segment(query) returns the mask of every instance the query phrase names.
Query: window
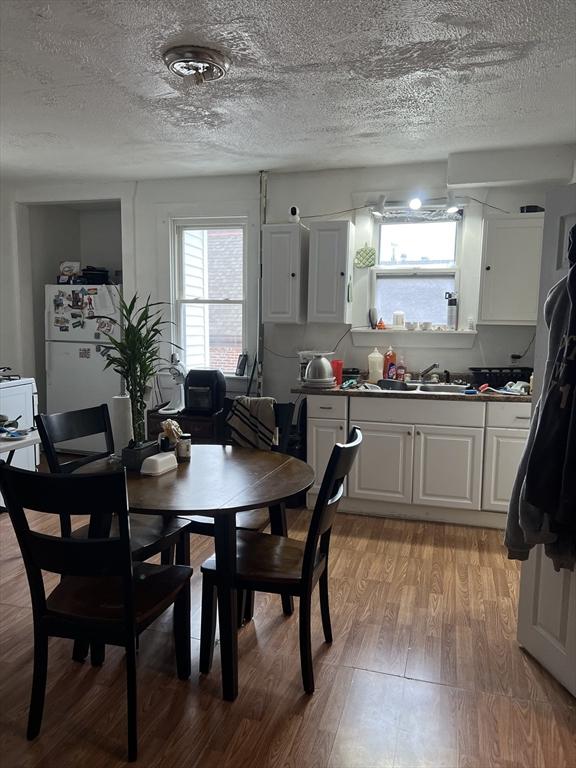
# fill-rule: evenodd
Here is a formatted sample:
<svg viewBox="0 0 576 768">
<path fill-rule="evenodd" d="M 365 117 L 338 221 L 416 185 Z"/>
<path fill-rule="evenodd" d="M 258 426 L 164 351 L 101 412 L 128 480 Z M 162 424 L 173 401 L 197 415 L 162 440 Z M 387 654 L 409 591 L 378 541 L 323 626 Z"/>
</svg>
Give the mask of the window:
<svg viewBox="0 0 576 768">
<path fill-rule="evenodd" d="M 245 275 L 245 226 L 232 223 L 213 226 L 201 226 L 193 224 L 177 224 L 175 230 L 176 281 L 175 318 L 177 333 L 177 342 L 182 348 L 182 354 L 186 368 L 218 368 L 227 373 L 234 373 L 239 355 L 245 350 L 245 314 L 244 297 Z"/>
<path fill-rule="evenodd" d="M 387 325 L 391 325 L 394 310 L 403 310 L 407 321 L 417 322 L 428 321 L 437 325 L 445 325 L 447 316 L 446 293 L 457 293 L 456 245 L 457 221 L 425 221 L 424 222 L 382 223 L 379 228 L 379 265 L 372 270 L 371 304 Z"/>
</svg>

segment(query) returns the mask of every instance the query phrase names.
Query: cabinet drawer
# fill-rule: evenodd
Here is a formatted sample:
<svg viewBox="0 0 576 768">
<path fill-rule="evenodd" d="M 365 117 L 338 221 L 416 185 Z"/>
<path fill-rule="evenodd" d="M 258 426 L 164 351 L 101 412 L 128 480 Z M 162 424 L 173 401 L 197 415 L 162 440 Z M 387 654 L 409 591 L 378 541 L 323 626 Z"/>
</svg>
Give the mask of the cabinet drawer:
<svg viewBox="0 0 576 768">
<path fill-rule="evenodd" d="M 408 399 L 388 398 L 383 394 L 382 399 L 374 397 L 370 398 L 354 397 L 350 398 L 350 420 L 352 424 L 357 421 L 363 421 L 397 423 L 431 425 L 484 427 L 484 403 L 473 403 L 449 401 L 425 400 L 419 400 L 417 394 Z"/>
<path fill-rule="evenodd" d="M 531 403 L 514 403 L 499 402 L 495 403 L 487 403 L 487 409 L 486 426 L 489 427 L 529 428 L 530 424 L 532 406 Z"/>
<path fill-rule="evenodd" d="M 312 396 L 307 396 L 307 413 L 309 418 L 347 419 L 348 405 L 348 398 L 345 396 L 316 395 Z"/>
</svg>

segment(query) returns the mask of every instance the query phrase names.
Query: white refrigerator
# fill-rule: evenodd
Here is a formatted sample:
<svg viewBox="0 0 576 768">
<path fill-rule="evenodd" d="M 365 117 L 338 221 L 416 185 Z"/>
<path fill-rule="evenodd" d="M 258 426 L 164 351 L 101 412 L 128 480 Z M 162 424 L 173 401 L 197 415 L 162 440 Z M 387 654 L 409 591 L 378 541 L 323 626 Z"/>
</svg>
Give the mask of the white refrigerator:
<svg viewBox="0 0 576 768">
<path fill-rule="evenodd" d="M 114 337 L 119 338 L 121 326 L 105 318 L 119 321 L 119 287 L 104 285 L 46 285 L 45 290 L 45 325 L 47 412 L 51 414 L 90 407 L 110 402 L 113 396 L 121 394 L 121 379 L 112 369 L 104 369 L 110 344 L 104 333 L 111 333 Z M 100 436 L 71 440 L 61 446 L 66 450 L 77 451 L 104 451 L 104 439 Z"/>
</svg>

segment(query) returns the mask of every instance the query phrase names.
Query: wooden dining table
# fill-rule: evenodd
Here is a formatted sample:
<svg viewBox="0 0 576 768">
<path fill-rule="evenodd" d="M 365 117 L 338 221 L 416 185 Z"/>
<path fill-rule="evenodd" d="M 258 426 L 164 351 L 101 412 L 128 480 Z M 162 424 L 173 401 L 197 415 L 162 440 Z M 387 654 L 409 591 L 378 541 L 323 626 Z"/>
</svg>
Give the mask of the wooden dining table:
<svg viewBox="0 0 576 768">
<path fill-rule="evenodd" d="M 159 476 L 153 476 L 127 471 L 127 483 L 130 511 L 145 514 L 170 516 L 199 515 L 213 518 L 215 533 L 215 551 L 218 580 L 217 586 L 223 697 L 232 702 L 238 695 L 237 591 L 235 585 L 236 553 L 236 514 L 243 511 L 275 506 L 310 488 L 314 481 L 314 471 L 309 465 L 300 460 L 282 453 L 219 445 L 192 445 L 190 462 L 179 463 L 176 469 Z M 109 459 L 100 459 L 76 471 L 87 473 L 117 469 L 120 463 Z M 189 547 L 182 547 L 183 559 L 189 562 Z"/>
</svg>

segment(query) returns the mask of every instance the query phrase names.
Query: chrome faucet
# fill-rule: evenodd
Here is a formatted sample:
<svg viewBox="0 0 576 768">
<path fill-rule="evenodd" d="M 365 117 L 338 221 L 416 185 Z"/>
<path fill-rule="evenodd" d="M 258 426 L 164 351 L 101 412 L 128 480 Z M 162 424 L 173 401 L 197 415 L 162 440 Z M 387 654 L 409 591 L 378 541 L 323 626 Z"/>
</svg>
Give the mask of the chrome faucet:
<svg viewBox="0 0 576 768">
<path fill-rule="evenodd" d="M 420 372 L 420 377 L 423 382 L 424 380 L 426 375 L 428 374 L 435 369 L 439 367 L 439 363 L 432 363 L 432 364 Z"/>
</svg>

